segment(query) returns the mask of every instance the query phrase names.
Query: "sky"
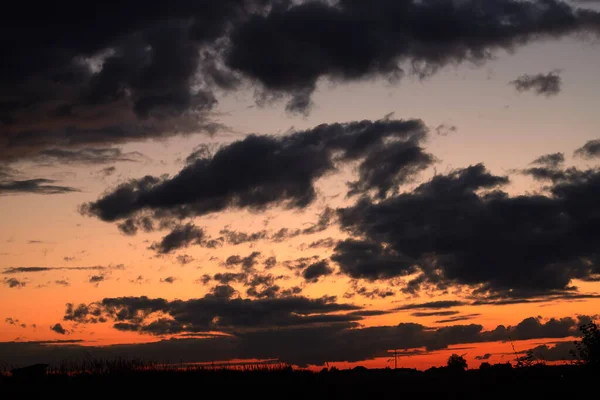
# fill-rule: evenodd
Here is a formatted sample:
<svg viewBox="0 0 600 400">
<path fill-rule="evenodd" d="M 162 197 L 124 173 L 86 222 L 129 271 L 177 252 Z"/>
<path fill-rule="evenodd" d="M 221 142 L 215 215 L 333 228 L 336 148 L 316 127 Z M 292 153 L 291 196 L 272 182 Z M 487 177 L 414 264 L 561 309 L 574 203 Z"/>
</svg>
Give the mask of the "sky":
<svg viewBox="0 0 600 400">
<path fill-rule="evenodd" d="M 159 362 L 213 362 L 273 360 L 300 367 L 394 366 L 394 349 L 399 367 L 423 369 L 444 364 L 450 353 L 462 354 L 473 369 L 482 362 L 509 363 L 529 349 L 548 362 L 565 361 L 581 325 L 598 319 L 600 300 L 600 116 L 597 111 L 600 94 L 600 2 L 485 0 L 362 0 L 314 1 L 257 0 L 181 1 L 168 2 L 129 1 L 110 7 L 99 3 L 15 8 L 14 16 L 0 24 L 3 60 L 0 73 L 0 364 L 17 365 L 93 357 L 146 357 Z"/>
</svg>

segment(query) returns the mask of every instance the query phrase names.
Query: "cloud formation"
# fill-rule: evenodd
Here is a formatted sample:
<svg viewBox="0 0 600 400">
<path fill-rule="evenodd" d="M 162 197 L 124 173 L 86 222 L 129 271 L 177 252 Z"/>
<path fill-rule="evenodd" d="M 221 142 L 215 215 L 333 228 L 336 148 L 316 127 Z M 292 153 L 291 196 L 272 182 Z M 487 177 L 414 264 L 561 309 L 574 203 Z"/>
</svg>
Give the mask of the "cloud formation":
<svg viewBox="0 0 600 400">
<path fill-rule="evenodd" d="M 223 290 L 219 287 L 215 292 L 199 299 L 169 301 L 161 298 L 155 299 L 140 297 L 107 298 L 91 306 L 82 304 L 75 308 L 69 304 L 63 319 L 81 323 L 96 322 L 101 317 L 114 322 L 114 328 L 123 331 L 134 331 L 155 335 L 218 331 L 241 331 L 249 329 L 276 327 L 287 327 L 355 321 L 361 318 L 357 316 L 346 316 L 332 313 L 336 312 L 358 310 L 357 306 L 336 303 L 334 298 L 310 299 L 298 296 L 277 298 L 267 298 L 254 300 L 237 298 L 231 299 L 231 290 L 226 288 L 227 295 L 222 296 Z M 163 317 L 153 320 L 158 313 Z"/>
<path fill-rule="evenodd" d="M 10 288 L 20 288 L 25 287 L 27 283 L 23 281 L 19 280 L 15 278 L 4 278 L 3 283 Z"/>
<path fill-rule="evenodd" d="M 213 5 L 209 2 L 181 1 L 169 8 L 137 1 L 105 9 L 100 6 L 55 8 L 16 6 L 10 17 L 2 20 L 0 34 L 13 39 L 1 46 L 6 62 L 0 82 L 0 158 L 5 161 L 33 157 L 49 149 L 67 150 L 106 146 L 132 141 L 205 131 L 213 134 L 223 127 L 212 116 L 218 93 L 255 85 L 257 90 L 257 103 L 266 105 L 271 99 L 288 98 L 287 110 L 306 113 L 312 105 L 311 96 L 319 80 L 324 79 L 335 83 L 380 78 L 396 81 L 406 74 L 427 77 L 447 65 L 468 62 L 479 65 L 493 57 L 498 50 L 512 50 L 533 41 L 558 38 L 577 33 L 599 33 L 599 13 L 555 0 L 521 1 L 514 0 L 416 1 L 377 0 L 366 2 L 352 0 L 296 2 L 281 0 L 225 0 Z M 41 21 L 51 12 L 54 20 L 26 27 L 17 21 L 30 20 Z"/>
<path fill-rule="evenodd" d="M 80 271 L 93 270 L 102 271 L 110 269 L 123 269 L 124 265 L 120 264 L 115 266 L 98 266 L 76 267 L 41 267 L 37 266 L 31 267 L 13 267 L 5 268 L 2 272 L 2 274 L 34 273 L 45 272 L 70 270 L 75 271 Z"/>
<path fill-rule="evenodd" d="M 23 362 L 38 362 L 45 359 L 85 358 L 85 351 L 90 351 L 98 357 L 137 356 L 155 361 L 190 362 L 237 359 L 275 359 L 297 366 L 322 365 L 326 362 L 345 361 L 361 361 L 377 357 L 389 357 L 389 350 L 425 348 L 428 352 L 444 349 L 452 345 L 487 342 L 544 338 L 565 338 L 579 335 L 578 326 L 590 318 L 583 316 L 575 318 L 527 318 L 515 325 L 509 326 L 500 325 L 487 331 L 477 324 L 431 327 L 416 323 L 403 323 L 393 326 L 382 326 L 357 329 L 353 324 L 345 323 L 322 324 L 273 329 L 269 328 L 244 330 L 238 330 L 227 335 L 211 336 L 204 339 L 170 339 L 152 343 L 101 347 L 45 346 L 24 342 L 0 343 L 0 356 L 9 362 L 14 359 Z M 142 319 L 152 310 L 160 309 L 167 303 L 143 298 L 124 298 L 117 301 L 106 299 L 100 310 L 119 304 L 115 311 L 119 312 L 123 321 L 133 318 L 132 312 L 137 312 Z M 173 326 L 159 320 L 145 332 L 173 332 Z M 122 330 L 133 326 L 121 325 Z M 271 312 L 279 308 L 269 306 Z M 281 310 L 290 308 L 281 305 Z"/>
<path fill-rule="evenodd" d="M 591 140 L 585 143 L 581 148 L 577 149 L 574 153 L 575 156 L 580 157 L 587 159 L 591 159 L 595 158 L 600 157 L 600 138 L 595 140 Z"/>
<path fill-rule="evenodd" d="M 97 200 L 83 205 L 82 212 L 108 222 L 119 221 L 137 226 L 142 217 L 150 215 L 155 219 L 181 218 L 205 215 L 230 209 L 246 209 L 257 211 L 278 205 L 288 208 L 303 209 L 314 202 L 316 196 L 315 181 L 336 169 L 337 164 L 362 160 L 359 167 L 365 172 L 377 166 L 370 163 L 370 156 L 399 146 L 415 156 L 406 160 L 402 158 L 398 165 L 387 169 L 389 174 L 383 183 L 378 176 L 366 172 L 352 186 L 360 187 L 362 191 L 369 189 L 377 190 L 380 195 L 387 192 L 419 171 L 429 157 L 425 156 L 419 143 L 426 138 L 427 129 L 420 120 L 397 120 L 387 118 L 377 121 L 362 121 L 346 123 L 323 124 L 311 129 L 283 136 L 250 135 L 243 139 L 222 147 L 212 156 L 197 159 L 170 179 L 150 176 L 124 183 Z"/>
<path fill-rule="evenodd" d="M 305 281 L 315 283 L 321 278 L 330 275 L 335 271 L 329 266 L 328 260 L 322 260 L 312 264 L 307 267 L 302 273 L 302 275 Z"/>
<path fill-rule="evenodd" d="M 17 180 L 0 180 L 0 196 L 5 195 L 25 193 L 34 194 L 50 195 L 71 193 L 74 192 L 79 192 L 79 189 L 73 187 L 56 185 L 54 184 L 58 181 L 52 179 L 36 178 L 37 179 Z"/>
<path fill-rule="evenodd" d="M 531 91 L 538 95 L 551 96 L 559 94 L 561 90 L 562 79 L 557 71 L 553 71 L 546 74 L 541 73 L 533 75 L 525 74 L 510 82 L 509 83 L 514 86 L 516 90 L 520 92 Z"/>
<path fill-rule="evenodd" d="M 50 330 L 51 330 L 58 334 L 63 335 L 67 334 L 68 333 L 66 329 L 59 323 L 57 323 L 51 327 L 50 326 Z"/>
<path fill-rule="evenodd" d="M 511 196 L 499 189 L 509 181 L 507 177 L 493 175 L 479 163 L 444 175 L 437 175 L 411 192 L 406 192 L 376 203 L 369 199 L 363 199 L 352 206 L 338 210 L 341 225 L 344 231 L 362 239 L 347 239 L 336 246 L 332 260 L 339 264 L 342 272 L 356 279 L 381 280 L 417 274 L 405 287 L 411 291 L 426 287 L 443 289 L 451 285 L 471 286 L 473 297 L 493 294 L 513 298 L 566 294 L 575 290 L 570 283 L 574 279 L 595 280 L 600 272 L 599 255 L 596 248 L 596 227 L 600 222 L 594 217 L 600 179 L 600 170 L 555 169 L 558 173 L 548 178 L 547 194 L 529 194 Z"/>
</svg>

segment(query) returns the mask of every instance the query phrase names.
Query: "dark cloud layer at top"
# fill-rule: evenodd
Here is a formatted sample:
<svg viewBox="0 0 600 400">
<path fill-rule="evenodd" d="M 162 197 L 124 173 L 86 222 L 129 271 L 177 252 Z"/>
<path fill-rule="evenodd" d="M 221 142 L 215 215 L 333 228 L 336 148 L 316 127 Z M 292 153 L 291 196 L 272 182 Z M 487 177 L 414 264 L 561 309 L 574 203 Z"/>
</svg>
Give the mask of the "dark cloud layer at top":
<svg viewBox="0 0 600 400">
<path fill-rule="evenodd" d="M 244 81 L 257 83 L 260 90 L 259 101 L 289 96 L 288 110 L 304 112 L 311 107 L 311 95 L 319 78 L 326 78 L 335 82 L 363 80 L 374 76 L 396 81 L 406 73 L 428 76 L 448 64 L 468 61 L 479 64 L 490 59 L 498 49 L 511 50 L 532 41 L 584 32 L 598 32 L 599 13 L 554 0 L 536 1 L 497 0 L 434 1 L 388 0 L 360 1 L 354 0 L 295 2 L 280 0 L 175 1 L 166 6 L 159 2 L 143 2 L 136 0 L 109 7 L 98 4 L 74 6 L 59 5 L 31 7 L 25 3 L 15 5 L 0 22 L 0 35 L 12 38 L 2 43 L 3 64 L 0 72 L 0 157 L 6 161 L 34 155 L 45 149 L 113 144 L 128 141 L 202 131 L 215 132 L 220 126 L 209 118 L 219 90 L 234 90 Z"/>
<path fill-rule="evenodd" d="M 403 63 L 408 64 L 408 73 L 428 76 L 447 64 L 467 61 L 478 63 L 490 59 L 497 49 L 511 50 L 534 40 L 558 37 L 572 33 L 590 30 L 597 33 L 599 24 L 598 13 L 586 10 L 578 10 L 564 3 L 556 1 L 473 0 L 459 1 L 410 1 L 382 0 L 372 1 L 340 0 L 331 5 L 320 2 L 308 2 L 286 9 L 279 9 L 267 15 L 253 17 L 245 24 L 238 26 L 232 34 L 232 46 L 227 55 L 227 63 L 262 83 L 267 89 L 292 95 L 287 107 L 290 111 L 304 111 L 311 106 L 310 95 L 320 77 L 328 77 L 335 81 L 354 80 L 380 76 L 393 80 L 401 78 L 405 72 Z"/>
<path fill-rule="evenodd" d="M 545 179 L 551 182 L 546 194 L 526 194 L 512 197 L 500 190 L 500 186 L 508 182 L 507 178 L 489 173 L 482 164 L 454 171 L 447 175 L 438 175 L 416 188 L 413 192 L 403 193 L 377 203 L 365 198 L 353 206 L 339 210 L 341 225 L 347 232 L 365 239 L 349 239 L 338 244 L 332 259 L 340 265 L 341 271 L 352 277 L 373 280 L 420 274 L 407 287 L 428 285 L 442 289 L 456 284 L 471 285 L 474 296 L 489 294 L 518 298 L 541 295 L 554 295 L 575 290 L 570 284 L 573 279 L 594 280 L 600 273 L 600 254 L 596 245 L 600 228 L 597 209 L 600 183 L 600 169 L 585 170 L 552 168 L 556 173 Z"/>
<path fill-rule="evenodd" d="M 35 178 L 37 179 L 17 180 L 0 180 L 0 196 L 5 195 L 24 193 L 48 195 L 72 193 L 73 192 L 79 192 L 79 189 L 73 187 L 56 185 L 56 180 L 41 178 Z"/>
<path fill-rule="evenodd" d="M 400 144 L 403 149 L 411 149 L 411 153 L 424 155 L 405 159 L 382 176 L 362 173 L 357 185 L 364 191 L 368 188 L 377 190 L 379 195 L 387 193 L 431 162 L 431 158 L 425 154 L 419 144 L 425 137 L 427 130 L 420 120 L 397 120 L 386 118 L 378 121 L 364 121 L 347 123 L 323 124 L 311 129 L 280 137 L 251 135 L 246 138 L 223 147 L 212 156 L 197 159 L 171 178 L 161 178 L 149 176 L 122 184 L 96 201 L 83 205 L 82 211 L 106 221 L 125 221 L 134 225 L 138 224 L 140 213 L 152 213 L 155 218 L 181 218 L 189 216 L 199 216 L 232 208 L 245 208 L 258 211 L 273 205 L 281 204 L 291 208 L 304 208 L 313 202 L 316 196 L 315 181 L 336 169 L 336 164 L 363 160 L 360 166 L 361 170 L 375 169 L 379 166 L 368 163 L 371 155 Z"/>
<path fill-rule="evenodd" d="M 158 2 L 131 1 L 110 7 L 92 3 L 88 7 L 59 5 L 55 7 L 15 5 L 11 10 L 11 16 L 2 18 L 0 35 L 13 38 L 2 43 L 3 64 L 0 82 L 0 150 L 3 159 L 35 155 L 37 150 L 44 148 L 116 143 L 132 140 L 205 130 L 213 132 L 218 126 L 207 118 L 206 113 L 216 104 L 212 89 L 227 80 L 228 72 L 220 70 L 213 54 L 216 50 L 216 39 L 224 34 L 228 24 L 242 20 L 244 15 L 269 1 L 263 0 L 186 1 L 175 1 L 167 7 Z"/>
</svg>

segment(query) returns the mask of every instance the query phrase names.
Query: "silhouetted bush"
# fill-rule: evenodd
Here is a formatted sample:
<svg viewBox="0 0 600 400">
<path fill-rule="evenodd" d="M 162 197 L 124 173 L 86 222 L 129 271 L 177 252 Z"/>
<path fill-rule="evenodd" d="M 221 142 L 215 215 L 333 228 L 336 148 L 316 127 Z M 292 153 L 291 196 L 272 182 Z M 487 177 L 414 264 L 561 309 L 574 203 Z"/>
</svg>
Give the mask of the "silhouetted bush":
<svg viewBox="0 0 600 400">
<path fill-rule="evenodd" d="M 463 357 L 456 354 L 452 354 L 448 359 L 447 364 L 448 369 L 452 370 L 453 371 L 465 371 L 468 367 L 467 362 Z"/>
</svg>

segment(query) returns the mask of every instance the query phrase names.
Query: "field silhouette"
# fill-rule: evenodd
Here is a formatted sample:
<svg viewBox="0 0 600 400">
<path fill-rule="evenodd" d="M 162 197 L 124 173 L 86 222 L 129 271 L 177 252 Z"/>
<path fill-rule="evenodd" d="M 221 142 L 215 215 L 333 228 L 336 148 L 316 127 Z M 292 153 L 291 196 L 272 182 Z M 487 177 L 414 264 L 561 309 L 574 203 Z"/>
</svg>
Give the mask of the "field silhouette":
<svg viewBox="0 0 600 400">
<path fill-rule="evenodd" d="M 569 364 L 551 366 L 528 353 L 515 359 L 515 363 L 494 364 L 482 363 L 479 369 L 469 370 L 466 360 L 461 356 L 452 353 L 445 366 L 431 368 L 425 371 L 403 368 L 368 369 L 360 366 L 350 369 L 324 368 L 319 372 L 303 369 L 296 369 L 284 364 L 234 364 L 228 367 L 212 365 L 163 365 L 141 360 L 116 359 L 112 360 L 89 359 L 76 363 L 63 363 L 56 366 L 37 364 L 4 372 L 0 377 L 0 394 L 13 398 L 36 395 L 51 396 L 79 395 L 92 396 L 166 396 L 170 398 L 182 396 L 230 398 L 234 397 L 285 398 L 311 398 L 343 399 L 403 397 L 465 399 L 490 397 L 495 398 L 539 398 L 543 396 L 554 397 L 558 394 L 579 393 L 590 389 L 599 372 L 600 332 L 595 322 L 580 326 L 583 337 L 575 343 L 574 361 Z"/>
</svg>

